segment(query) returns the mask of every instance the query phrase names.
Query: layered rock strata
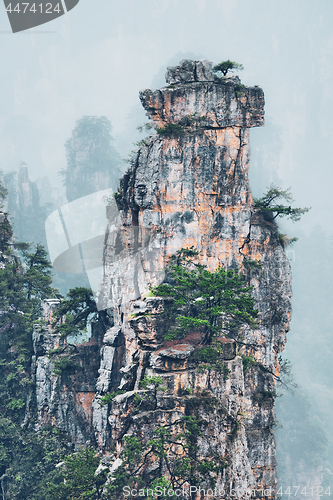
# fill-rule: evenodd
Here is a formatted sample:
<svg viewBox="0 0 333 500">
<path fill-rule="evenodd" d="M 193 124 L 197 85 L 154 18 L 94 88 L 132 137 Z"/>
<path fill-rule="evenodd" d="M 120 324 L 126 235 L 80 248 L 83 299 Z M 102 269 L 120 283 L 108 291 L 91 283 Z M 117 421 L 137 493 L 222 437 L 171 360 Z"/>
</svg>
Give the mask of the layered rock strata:
<svg viewBox="0 0 333 500">
<path fill-rule="evenodd" d="M 248 179 L 250 155 L 249 128 L 264 125 L 264 95 L 260 88 L 244 87 L 237 78 L 216 78 L 208 61 L 183 61 L 179 67 L 169 68 L 167 75 L 168 86 L 159 90 L 146 90 L 140 93 L 140 99 L 158 133 L 147 139 L 136 153 L 116 195 L 119 216 L 110 218 L 105 240 L 104 259 L 104 272 L 100 295 L 100 307 L 114 308 L 114 326 L 105 332 L 100 352 L 100 361 L 94 399 L 91 403 L 92 426 L 91 437 L 105 453 L 110 453 L 111 470 L 113 475 L 121 463 L 125 436 L 137 436 L 145 447 L 158 426 L 168 426 L 174 431 L 183 417 L 195 416 L 201 423 L 202 431 L 197 440 L 197 457 L 203 461 L 216 458 L 225 465 L 217 475 L 218 498 L 233 497 L 246 498 L 250 491 L 253 498 L 274 497 L 276 493 L 276 464 L 273 428 L 275 381 L 279 373 L 278 354 L 284 349 L 291 311 L 291 279 L 289 263 L 279 239 L 275 223 L 267 220 L 254 206 Z M 231 339 L 224 339 L 223 357 L 228 376 L 213 370 L 199 371 L 192 358 L 199 342 L 193 340 L 196 332 L 181 341 L 165 345 L 164 338 L 168 325 L 162 315 L 168 299 L 149 296 L 149 286 L 155 286 L 162 282 L 168 257 L 180 249 L 193 246 L 200 252 L 200 260 L 211 272 L 221 265 L 228 269 L 240 270 L 244 274 L 246 283 L 251 285 L 256 307 L 259 311 L 258 328 L 243 327 L 243 344 L 237 344 Z M 153 404 L 139 383 L 146 376 L 161 376 L 165 390 L 157 390 Z M 153 459 L 149 459 L 142 471 L 143 480 L 169 474 L 167 470 L 159 470 Z M 117 390 L 123 391 L 107 405 L 100 405 L 102 396 Z M 248 366 L 244 365 L 240 354 L 251 355 L 257 362 Z"/>
<path fill-rule="evenodd" d="M 109 418 L 111 440 L 121 449 L 123 434 L 138 435 L 144 440 L 153 434 L 154 427 L 183 415 L 198 414 L 209 428 L 199 444 L 202 459 L 218 454 L 227 457 L 228 465 L 218 483 L 236 490 L 241 497 L 249 487 L 256 491 L 255 496 L 261 496 L 263 490 L 270 491 L 273 497 L 276 484 L 275 444 L 273 432 L 275 379 L 279 372 L 277 356 L 284 349 L 291 311 L 291 280 L 289 263 L 279 240 L 276 225 L 255 209 L 248 180 L 250 153 L 248 128 L 264 124 L 264 98 L 262 89 L 243 87 L 236 78 L 213 79 L 209 62 L 185 61 L 178 67 L 168 69 L 167 80 L 172 84 L 160 90 L 145 90 L 140 93 L 140 99 L 158 133 L 143 144 L 133 158 L 131 167 L 122 180 L 118 201 L 121 212 L 117 227 L 110 221 L 105 250 L 104 280 L 102 294 L 111 294 L 118 329 L 124 337 L 127 378 L 123 386 L 129 392 L 114 399 Z M 201 262 L 213 272 L 219 265 L 242 271 L 253 288 L 253 295 L 259 314 L 258 329 L 243 328 L 244 344 L 241 351 L 254 357 L 259 364 L 245 370 L 238 349 L 230 349 L 224 360 L 231 374 L 226 380 L 216 372 L 199 374 L 189 361 L 193 347 L 190 343 L 169 348 L 163 347 L 163 335 L 168 327 L 160 321 L 165 299 L 148 297 L 148 288 L 161 282 L 167 258 L 181 248 L 193 246 L 199 250 Z M 150 375 L 158 373 L 164 378 L 169 391 L 158 395 L 159 414 L 133 413 L 133 390 L 139 389 L 139 380 L 144 373 Z M 207 390 L 227 411 L 222 418 L 197 396 Z M 195 395 L 185 394 L 187 389 Z"/>
</svg>

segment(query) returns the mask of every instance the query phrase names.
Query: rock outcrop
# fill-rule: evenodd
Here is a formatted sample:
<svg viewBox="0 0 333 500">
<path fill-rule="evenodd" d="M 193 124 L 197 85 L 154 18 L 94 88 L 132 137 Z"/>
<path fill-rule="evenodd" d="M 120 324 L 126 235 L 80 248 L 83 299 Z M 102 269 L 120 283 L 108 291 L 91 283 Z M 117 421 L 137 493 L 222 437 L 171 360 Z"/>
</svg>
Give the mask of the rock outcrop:
<svg viewBox="0 0 333 500">
<path fill-rule="evenodd" d="M 278 236 L 277 227 L 255 208 L 248 180 L 250 153 L 248 128 L 264 125 L 264 98 L 262 89 L 244 87 L 236 77 L 216 79 L 208 61 L 182 61 L 180 67 L 168 68 L 167 79 L 170 85 L 160 90 L 145 90 L 140 93 L 140 99 L 158 133 L 146 141 L 134 155 L 131 166 L 123 178 L 116 199 L 120 211 L 118 217 L 110 219 L 105 241 L 103 278 L 100 295 L 104 308 L 114 308 L 114 325 L 105 332 L 100 352 L 100 363 L 94 398 L 91 402 L 92 427 L 91 436 L 104 453 L 112 453 L 111 468 L 113 475 L 122 463 L 122 451 L 125 445 L 124 436 L 136 436 L 145 448 L 157 428 L 167 428 L 176 435 L 182 418 L 194 416 L 200 422 L 201 430 L 196 437 L 196 457 L 203 462 L 215 460 L 221 467 L 216 475 L 217 498 L 241 497 L 252 494 L 252 498 L 276 497 L 276 465 L 273 426 L 275 421 L 274 408 L 275 381 L 279 373 L 278 354 L 284 349 L 291 313 L 291 278 L 289 264 Z M 164 336 L 168 328 L 162 314 L 169 299 L 149 296 L 149 288 L 162 282 L 167 259 L 179 249 L 193 246 L 199 251 L 201 261 L 212 272 L 220 266 L 241 271 L 251 287 L 256 307 L 259 311 L 258 328 L 244 327 L 242 344 L 224 338 L 223 357 L 225 373 L 209 369 L 199 370 L 192 359 L 199 342 L 198 331 L 178 342 L 165 343 Z M 152 454 L 141 469 L 141 477 L 148 483 L 162 475 L 169 476 L 171 471 L 160 468 Z M 143 388 L 140 384 L 144 376 L 160 376 L 164 388 Z M 57 422 L 76 438 L 78 432 L 66 427 L 67 416 L 56 416 Z M 117 390 L 122 392 L 105 405 L 100 404 L 102 396 Z M 251 357 L 256 361 L 246 365 L 241 355 Z M 65 393 L 59 388 L 58 399 Z M 186 459 L 184 448 L 179 454 Z"/>
<path fill-rule="evenodd" d="M 36 182 L 30 181 L 28 167 L 25 162 L 21 162 L 18 172 L 4 173 L 0 169 L 0 179 L 8 191 L 4 209 L 8 212 L 13 225 L 15 235 L 20 241 L 45 243 L 45 238 L 44 221 L 46 216 L 45 207 L 41 206 L 39 191 Z"/>
</svg>

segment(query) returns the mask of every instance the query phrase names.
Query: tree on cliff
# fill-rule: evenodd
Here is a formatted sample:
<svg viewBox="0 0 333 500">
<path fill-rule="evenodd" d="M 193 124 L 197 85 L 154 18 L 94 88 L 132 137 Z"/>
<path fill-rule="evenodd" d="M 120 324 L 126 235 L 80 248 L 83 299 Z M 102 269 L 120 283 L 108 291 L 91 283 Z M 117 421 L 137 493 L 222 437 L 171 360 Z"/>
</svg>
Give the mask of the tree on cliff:
<svg viewBox="0 0 333 500">
<path fill-rule="evenodd" d="M 21 243 L 16 245 L 21 251 L 21 257 L 25 267 L 24 278 L 24 287 L 28 301 L 34 302 L 38 310 L 40 301 L 50 297 L 55 297 L 60 298 L 60 292 L 52 287 L 52 267 L 51 262 L 47 259 L 48 255 L 43 245 L 37 244 L 34 250 L 31 252 L 29 244 Z"/>
<path fill-rule="evenodd" d="M 9 417 L 15 421 L 20 421 L 25 404 L 27 387 L 32 383 L 29 374 L 32 347 L 31 336 L 33 328 L 33 323 L 39 319 L 41 310 L 41 300 L 54 295 L 55 291 L 51 286 L 51 265 L 46 256 L 46 252 L 42 245 L 38 245 L 34 250 L 30 250 L 30 245 L 26 243 L 14 244 L 12 226 L 7 213 L 0 212 L 0 411 L 2 416 Z M 0 204 L 4 201 L 7 192 L 0 183 Z M 17 255 L 15 249 L 20 251 L 21 255 Z"/>
<path fill-rule="evenodd" d="M 64 457 L 64 463 L 57 474 L 54 473 L 47 483 L 46 487 L 47 497 L 50 500 L 96 500 L 101 498 L 102 494 L 103 486 L 106 480 L 106 471 L 104 470 L 96 474 L 96 471 L 100 463 L 100 459 L 92 447 L 86 447 L 78 452 Z"/>
<path fill-rule="evenodd" d="M 8 193 L 7 189 L 3 186 L 1 182 L 0 183 L 0 211 L 3 207 L 3 203 L 6 198 L 6 197 Z"/>
<path fill-rule="evenodd" d="M 244 69 L 243 65 L 235 62 L 228 59 L 228 60 L 222 62 L 214 66 L 213 69 L 214 72 L 221 72 L 225 77 L 229 71 L 233 71 L 242 70 Z"/>
<path fill-rule="evenodd" d="M 62 337 L 66 337 L 70 335 L 78 335 L 87 329 L 87 323 L 94 323 L 101 322 L 106 326 L 110 326 L 110 318 L 105 310 L 98 311 L 92 290 L 84 287 L 75 287 L 77 288 L 70 289 L 66 299 L 62 300 L 53 315 L 54 321 L 53 325 L 57 333 L 60 333 Z"/>
<path fill-rule="evenodd" d="M 311 209 L 307 207 L 303 208 L 294 208 L 290 205 L 284 205 L 276 202 L 279 200 L 283 199 L 288 202 L 294 201 L 293 197 L 290 191 L 291 188 L 284 190 L 278 187 L 273 184 L 271 184 L 267 192 L 263 197 L 258 199 L 254 198 L 255 206 L 260 209 L 264 216 L 268 220 L 273 220 L 278 217 L 282 217 L 286 216 L 294 222 L 300 220 L 301 216 L 302 215 Z"/>
<path fill-rule="evenodd" d="M 12 226 L 8 218 L 8 214 L 2 211 L 3 205 L 9 191 L 3 186 L 0 181 L 0 260 L 4 259 L 3 258 L 3 254 L 7 249 L 9 242 L 13 235 Z"/>
<path fill-rule="evenodd" d="M 170 257 L 167 269 L 167 282 L 162 284 L 151 290 L 154 295 L 173 298 L 173 301 L 166 311 L 170 321 L 171 326 L 165 339 L 181 338 L 191 331 L 205 331 L 204 343 L 209 344 L 213 337 L 217 335 L 239 339 L 242 326 L 247 324 L 254 328 L 256 327 L 255 319 L 259 313 L 254 307 L 254 301 L 251 295 L 251 287 L 245 285 L 243 278 L 239 273 L 234 270 L 227 271 L 221 266 L 211 273 L 206 266 L 197 262 L 198 251 L 192 248 L 183 248 Z"/>
<path fill-rule="evenodd" d="M 46 252 L 42 245 L 37 245 L 36 249 L 29 251 L 29 245 L 24 243 L 18 244 L 21 254 L 21 260 L 16 254 L 12 245 L 8 243 L 0 260 L 0 408 L 2 415 L 9 416 L 15 420 L 20 420 L 25 403 L 27 387 L 31 384 L 29 371 L 31 362 L 32 344 L 31 338 L 34 322 L 39 320 L 41 312 L 41 300 L 54 296 L 58 292 L 51 287 L 51 264 L 46 258 Z"/>
<path fill-rule="evenodd" d="M 31 376 L 31 357 L 33 353 L 32 336 L 34 323 L 40 319 L 41 299 L 54 296 L 55 292 L 51 286 L 50 263 L 46 257 L 46 252 L 41 244 L 32 249 L 27 243 L 13 244 L 13 230 L 8 216 L 0 210 L 0 240 L 1 244 L 0 259 L 0 478 L 2 494 L 1 498 L 45 500 L 45 489 L 47 482 L 53 479 L 58 471 L 55 467 L 68 453 L 68 445 L 69 438 L 51 427 L 45 428 L 36 434 L 34 428 L 34 420 L 28 419 L 24 420 L 27 400 L 33 382 Z M 4 201 L 6 194 L 0 183 L 0 204 Z"/>
</svg>

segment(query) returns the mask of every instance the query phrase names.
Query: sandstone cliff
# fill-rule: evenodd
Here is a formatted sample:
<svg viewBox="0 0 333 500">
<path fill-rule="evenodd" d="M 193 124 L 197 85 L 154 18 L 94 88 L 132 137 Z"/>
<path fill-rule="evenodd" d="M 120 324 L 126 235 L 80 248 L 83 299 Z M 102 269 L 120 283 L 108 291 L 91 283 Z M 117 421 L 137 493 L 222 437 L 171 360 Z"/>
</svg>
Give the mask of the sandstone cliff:
<svg viewBox="0 0 333 500">
<path fill-rule="evenodd" d="M 77 444 L 88 439 L 97 444 L 108 457 L 105 461 L 113 474 L 121 464 L 126 435 L 139 438 L 144 449 L 158 427 L 170 428 L 175 434 L 183 417 L 196 416 L 202 428 L 196 439 L 196 453 L 200 460 L 215 460 L 223 465 L 217 475 L 217 486 L 222 492 L 219 497 L 237 496 L 244 498 L 251 488 L 253 497 L 276 496 L 275 445 L 273 431 L 275 382 L 279 372 L 277 356 L 284 349 L 291 311 L 291 280 L 289 263 L 279 240 L 276 226 L 255 209 L 248 180 L 250 153 L 248 128 L 264 125 L 264 95 L 260 88 L 244 87 L 237 77 L 216 78 L 208 61 L 182 61 L 180 66 L 168 69 L 166 87 L 159 90 L 146 90 L 140 93 L 140 99 L 158 133 L 145 141 L 132 159 L 131 166 L 123 178 L 116 198 L 119 211 L 117 218 L 111 209 L 104 250 L 104 271 L 99 305 L 114 311 L 114 325 L 98 334 L 96 344 L 84 347 L 93 366 L 78 380 L 74 367 L 71 377 L 52 375 L 52 361 L 45 356 L 45 341 L 52 333 L 44 331 L 44 341 L 35 334 L 37 401 L 40 422 L 51 419 L 70 433 Z M 242 344 L 229 339 L 223 355 L 228 377 L 213 370 L 198 371 L 190 357 L 198 344 L 189 338 L 166 345 L 163 338 L 166 328 L 161 319 L 166 299 L 149 296 L 149 286 L 157 286 L 163 279 L 167 259 L 179 249 L 192 246 L 199 250 L 201 262 L 213 272 L 220 264 L 229 269 L 239 269 L 253 288 L 253 296 L 259 313 L 258 328 L 244 327 Z M 140 473 L 146 483 L 162 474 L 168 476 L 168 470 L 161 470 L 156 460 L 148 458 Z M 167 390 L 141 390 L 140 379 L 158 374 Z M 123 391 L 105 406 L 100 404 L 102 396 L 118 389 Z M 253 356 L 258 363 L 245 367 L 240 353 Z"/>
</svg>

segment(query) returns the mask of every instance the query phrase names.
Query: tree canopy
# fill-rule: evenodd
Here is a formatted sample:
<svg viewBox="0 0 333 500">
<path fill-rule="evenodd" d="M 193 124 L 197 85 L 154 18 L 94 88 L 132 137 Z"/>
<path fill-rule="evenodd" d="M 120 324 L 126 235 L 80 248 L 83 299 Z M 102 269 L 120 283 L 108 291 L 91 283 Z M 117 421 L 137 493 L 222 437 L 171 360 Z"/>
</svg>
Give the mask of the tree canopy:
<svg viewBox="0 0 333 500">
<path fill-rule="evenodd" d="M 69 335 L 77 335 L 86 329 L 88 320 L 98 316 L 98 312 L 92 291 L 90 289 L 83 287 L 76 287 L 75 289 L 70 289 L 67 295 L 67 299 L 61 301 L 53 315 L 54 321 L 55 331 L 60 333 L 62 337 L 66 337 Z"/>
<path fill-rule="evenodd" d="M 254 198 L 255 206 L 261 210 L 266 218 L 273 220 L 278 217 L 282 217 L 286 216 L 294 222 L 299 221 L 302 215 L 311 209 L 307 207 L 303 208 L 294 208 L 290 205 L 285 205 L 277 202 L 280 200 L 284 200 L 288 202 L 293 202 L 294 200 L 289 187 L 287 190 L 283 190 L 272 183 L 264 196 L 258 199 Z"/>
<path fill-rule="evenodd" d="M 198 262 L 198 251 L 192 248 L 182 248 L 169 258 L 169 262 L 167 266 L 167 281 L 151 290 L 154 295 L 174 298 L 166 312 L 171 320 L 171 326 L 165 339 L 182 338 L 190 331 L 205 330 L 205 344 L 209 343 L 215 335 L 225 336 L 237 339 L 240 335 L 241 327 L 246 324 L 254 328 L 256 327 L 255 319 L 259 313 L 254 307 L 254 301 L 251 295 L 251 287 L 245 285 L 244 278 L 234 269 L 226 271 L 221 265 L 212 273 L 203 265 Z"/>
<path fill-rule="evenodd" d="M 217 72 L 221 72 L 225 77 L 228 73 L 228 72 L 242 70 L 244 69 L 243 65 L 235 62 L 228 59 L 228 60 L 222 62 L 218 64 L 213 67 L 213 71 Z"/>
<path fill-rule="evenodd" d="M 7 244 L 4 254 L 0 259 L 0 402 L 0 408 L 2 415 L 9 416 L 15 420 L 20 418 L 25 405 L 27 387 L 32 383 L 29 374 L 32 350 L 32 338 L 33 324 L 40 319 L 41 311 L 41 300 L 59 295 L 58 291 L 52 288 L 51 265 L 46 256 L 46 251 L 42 245 L 37 245 L 35 249 L 30 250 L 29 244 L 17 244 L 21 252 L 21 260 L 14 251 L 13 246 Z"/>
<path fill-rule="evenodd" d="M 61 337 L 73 336 L 78 335 L 85 331 L 88 323 L 96 323 L 100 322 L 107 328 L 112 322 L 112 318 L 107 310 L 98 310 L 92 290 L 90 288 L 80 287 L 76 287 L 69 290 L 66 299 L 62 300 L 56 309 L 53 315 L 53 326 L 55 327 L 55 331 L 61 334 Z"/>
<path fill-rule="evenodd" d="M 86 447 L 78 452 L 65 457 L 63 465 L 59 470 L 57 478 L 55 473 L 50 479 L 46 486 L 47 498 L 50 500 L 79 500 L 83 499 L 90 500 L 96 500 L 101 498 L 102 489 L 106 479 L 106 475 L 105 471 L 95 475 L 96 470 L 100 463 L 100 459 L 92 447 Z"/>
<path fill-rule="evenodd" d="M 93 476 L 100 461 L 95 452 L 89 448 L 79 453 L 68 456 L 72 449 L 69 437 L 53 426 L 45 427 L 36 434 L 34 426 L 35 422 L 29 419 L 24 420 L 28 395 L 33 382 L 31 375 L 31 358 L 33 354 L 32 335 L 35 323 L 40 321 L 42 300 L 53 297 L 59 297 L 59 292 L 52 287 L 51 265 L 47 258 L 47 254 L 41 243 L 34 247 L 26 243 L 13 243 L 13 230 L 8 214 L 0 211 L 0 395 L 0 466 L 1 488 L 3 498 L 35 500 L 54 499 L 76 499 L 80 498 L 95 499 L 100 498 L 100 485 L 105 482 L 105 475 Z M 6 190 L 2 189 L 0 183 L 0 203 L 4 201 Z M 64 460 L 67 468 L 60 470 L 55 465 Z"/>
</svg>

